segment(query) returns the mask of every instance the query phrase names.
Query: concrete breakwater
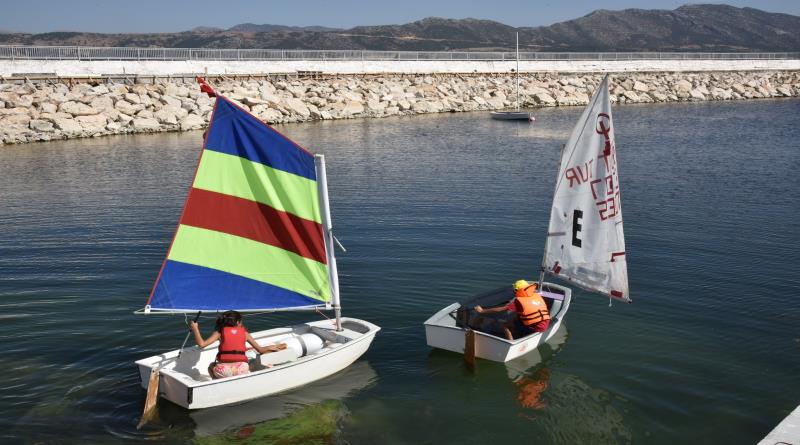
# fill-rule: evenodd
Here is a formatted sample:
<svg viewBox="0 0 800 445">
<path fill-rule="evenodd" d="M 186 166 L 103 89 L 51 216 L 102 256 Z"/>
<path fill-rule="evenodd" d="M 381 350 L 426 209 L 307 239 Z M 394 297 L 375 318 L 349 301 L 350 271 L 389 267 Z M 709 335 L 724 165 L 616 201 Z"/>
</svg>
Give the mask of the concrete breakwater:
<svg viewBox="0 0 800 445">
<path fill-rule="evenodd" d="M 470 75 L 385 75 L 374 76 L 343 75 L 322 79 L 300 79 L 225 81 L 214 84 L 217 90 L 268 123 L 283 123 L 321 120 L 502 109 L 515 106 L 516 96 L 514 76 Z M 162 81 L 151 84 L 101 84 L 28 83 L 22 84 L 0 83 L 0 143 L 7 144 L 129 133 L 194 130 L 206 127 L 214 100 L 200 93 L 196 83 Z M 800 71 L 756 71 L 750 72 L 660 73 L 631 73 L 611 74 L 611 100 L 617 103 L 642 103 L 750 99 L 800 96 Z M 586 104 L 601 78 L 601 74 L 525 73 L 520 78 L 520 102 L 523 107 L 573 106 Z"/>
</svg>

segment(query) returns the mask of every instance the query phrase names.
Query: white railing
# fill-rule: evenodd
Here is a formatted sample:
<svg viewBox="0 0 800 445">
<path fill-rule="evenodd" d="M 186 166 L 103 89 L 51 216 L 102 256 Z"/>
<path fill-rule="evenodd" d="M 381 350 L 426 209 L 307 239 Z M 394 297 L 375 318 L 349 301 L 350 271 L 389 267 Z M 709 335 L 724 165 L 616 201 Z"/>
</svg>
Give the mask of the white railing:
<svg viewBox="0 0 800 445">
<path fill-rule="evenodd" d="M 515 52 L 456 52 L 341 50 L 301 50 L 178 48 L 95 47 L 71 46 L 26 46 L 0 45 L 0 59 L 9 60 L 137 60 L 206 61 L 290 61 L 294 60 L 385 61 L 410 61 L 419 60 L 442 61 L 502 61 L 515 59 Z M 534 61 L 595 60 L 601 61 L 630 60 L 791 60 L 800 59 L 800 52 L 766 53 L 720 53 L 678 52 L 520 52 L 520 60 Z"/>
</svg>

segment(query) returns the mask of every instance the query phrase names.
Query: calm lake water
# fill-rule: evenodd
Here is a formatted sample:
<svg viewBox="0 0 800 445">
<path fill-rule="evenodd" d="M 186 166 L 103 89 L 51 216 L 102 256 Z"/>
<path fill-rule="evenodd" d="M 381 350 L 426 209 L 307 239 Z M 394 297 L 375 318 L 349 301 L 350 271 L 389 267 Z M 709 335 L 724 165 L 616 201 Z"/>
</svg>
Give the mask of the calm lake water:
<svg viewBox="0 0 800 445">
<path fill-rule="evenodd" d="M 144 397 L 133 361 L 181 346 L 185 332 L 183 316 L 138 316 L 131 313 L 143 306 L 165 254 L 199 154 L 201 132 L 114 137 L 0 147 L 0 298 L 4 371 L 0 375 L 0 442 L 121 443 L 146 440 L 205 444 L 237 439 L 236 443 L 471 444 L 526 442 L 571 444 L 578 443 L 755 443 L 800 402 L 800 245 L 800 125 L 800 100 L 761 101 L 730 103 L 623 106 L 614 109 L 633 305 L 618 303 L 578 290 L 563 331 L 552 344 L 508 365 L 480 361 L 474 374 L 465 369 L 461 356 L 427 348 L 422 322 L 437 309 L 469 295 L 538 274 L 560 149 L 582 108 L 539 109 L 535 125 L 494 121 L 480 113 L 343 121 L 280 126 L 279 130 L 327 158 L 335 231 L 349 252 L 338 255 L 345 314 L 369 320 L 383 327 L 368 353 L 351 369 L 301 390 L 229 408 L 189 412 L 161 401 L 160 422 L 136 431 Z M 303 320 L 307 315 L 257 315 L 245 319 L 251 331 Z M 210 318 L 201 323 L 207 334 L 213 324 Z"/>
</svg>

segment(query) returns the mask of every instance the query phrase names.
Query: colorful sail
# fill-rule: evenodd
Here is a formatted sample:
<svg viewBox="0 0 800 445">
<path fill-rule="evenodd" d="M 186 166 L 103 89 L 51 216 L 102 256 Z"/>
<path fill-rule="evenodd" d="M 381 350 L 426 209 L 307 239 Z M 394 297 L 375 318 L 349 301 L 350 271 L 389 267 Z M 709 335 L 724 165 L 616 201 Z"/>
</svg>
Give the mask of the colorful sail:
<svg viewBox="0 0 800 445">
<path fill-rule="evenodd" d="M 242 311 L 272 310 L 321 306 L 331 301 L 331 289 L 314 155 L 302 148 L 224 97 L 218 96 L 197 170 L 177 229 L 145 310 L 179 312 L 237 310 Z"/>
<path fill-rule="evenodd" d="M 543 264 L 546 272 L 565 279 L 583 288 L 625 301 L 630 301 L 629 294 L 622 215 L 613 122 L 608 91 L 608 75 L 601 83 L 579 120 L 564 148 L 553 202 Z"/>
</svg>

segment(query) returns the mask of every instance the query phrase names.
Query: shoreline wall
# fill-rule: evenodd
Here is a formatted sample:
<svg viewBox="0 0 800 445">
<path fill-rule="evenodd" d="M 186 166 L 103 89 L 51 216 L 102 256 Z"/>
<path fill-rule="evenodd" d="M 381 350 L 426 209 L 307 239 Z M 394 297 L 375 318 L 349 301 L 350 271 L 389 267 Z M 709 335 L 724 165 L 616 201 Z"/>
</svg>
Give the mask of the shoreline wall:
<svg viewBox="0 0 800 445">
<path fill-rule="evenodd" d="M 218 92 L 236 101 L 259 118 L 271 124 L 323 120 L 505 109 L 515 105 L 515 77 L 511 75 L 386 75 L 368 76 L 336 76 L 323 79 L 301 78 L 224 81 L 213 85 Z M 65 84 L 53 82 L 29 83 L 0 83 L 0 145 L 119 134 L 193 130 L 206 127 L 214 100 L 200 93 L 196 82 L 162 80 L 150 84 L 92 83 Z M 800 97 L 800 70 L 784 71 L 654 73 L 618 73 L 612 75 L 610 86 L 612 103 L 686 102 L 791 97 Z M 525 73 L 520 76 L 520 97 L 522 108 L 586 105 L 603 74 L 555 73 Z"/>
<path fill-rule="evenodd" d="M 47 74 L 59 76 L 142 75 L 168 76 L 183 73 L 201 73 L 207 75 L 261 74 L 278 73 L 319 72 L 329 74 L 367 74 L 500 73 L 512 73 L 516 68 L 516 61 L 437 61 L 413 60 L 409 61 L 385 60 L 342 61 L 337 60 L 237 61 L 204 61 L 190 60 L 158 61 L 114 60 L 102 61 L 56 60 L 0 60 L 0 77 L 23 76 L 30 74 Z M 800 70 L 800 59 L 747 59 L 743 60 L 705 59 L 678 59 L 660 60 L 655 58 L 647 60 L 551 60 L 519 61 L 520 73 L 555 72 L 586 73 L 611 72 L 682 72 L 713 71 Z"/>
</svg>

